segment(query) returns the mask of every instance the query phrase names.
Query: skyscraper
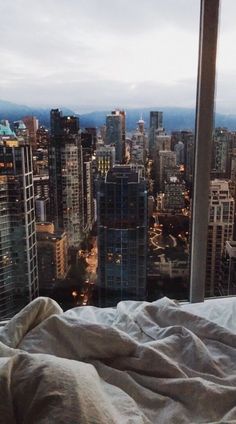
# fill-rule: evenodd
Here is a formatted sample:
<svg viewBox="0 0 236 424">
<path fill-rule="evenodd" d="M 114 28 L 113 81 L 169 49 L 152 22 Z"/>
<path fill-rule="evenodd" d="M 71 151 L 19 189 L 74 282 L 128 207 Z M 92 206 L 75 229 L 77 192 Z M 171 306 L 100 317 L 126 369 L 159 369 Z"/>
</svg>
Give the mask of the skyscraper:
<svg viewBox="0 0 236 424">
<path fill-rule="evenodd" d="M 145 179 L 143 178 L 141 167 L 122 165 L 117 165 L 107 172 L 106 178 L 99 181 L 97 197 L 98 213 L 98 282 L 100 287 L 104 290 L 106 300 L 110 291 L 113 295 L 113 303 L 118 300 L 127 298 L 140 299 L 145 299 L 146 287 L 147 243 L 147 192 Z"/>
<path fill-rule="evenodd" d="M 25 125 L 28 130 L 29 134 L 29 142 L 32 148 L 32 150 L 35 150 L 37 147 L 37 136 L 38 124 L 38 120 L 33 116 L 27 116 L 23 118 L 23 121 Z"/>
<path fill-rule="evenodd" d="M 176 176 L 176 153 L 171 151 L 166 150 L 164 151 L 159 151 L 158 155 L 159 159 L 157 163 L 157 173 L 158 191 L 164 191 L 164 187 L 165 181 L 168 181 L 169 177 L 173 177 Z"/>
<path fill-rule="evenodd" d="M 93 193 L 94 192 L 93 188 L 93 176 L 92 161 L 88 159 L 87 161 L 85 157 L 85 159 L 83 162 L 83 182 L 84 204 L 84 230 L 86 233 L 92 230 L 93 224 L 94 224 L 95 214 L 94 200 Z"/>
<path fill-rule="evenodd" d="M 212 169 L 212 175 L 218 178 L 230 178 L 231 168 L 231 162 L 232 150 L 234 146 L 235 142 L 235 133 L 230 132 L 227 128 L 216 128 L 213 139 L 212 148 L 213 146 Z"/>
<path fill-rule="evenodd" d="M 51 111 L 51 135 L 49 145 L 49 179 L 50 189 L 51 217 L 57 229 L 64 229 L 67 233 L 69 247 L 78 248 L 83 238 L 83 227 L 84 229 L 83 214 L 83 170 L 82 151 L 79 133 L 79 125 L 78 118 L 71 116 L 63 116 L 60 110 L 56 109 Z"/>
<path fill-rule="evenodd" d="M 169 181 L 165 181 L 165 190 L 164 188 L 165 195 L 164 200 L 165 210 L 172 212 L 181 212 L 181 211 L 185 206 L 184 191 L 185 193 L 185 186 L 184 182 L 180 182 L 176 177 L 170 177 Z"/>
<path fill-rule="evenodd" d="M 117 110 L 116 111 L 112 111 L 112 113 L 106 117 L 106 145 L 111 145 L 115 146 L 116 156 L 116 162 L 122 164 L 124 160 L 125 150 L 125 121 L 126 123 L 125 116 L 125 112 Z"/>
<path fill-rule="evenodd" d="M 235 202 L 229 191 L 229 185 L 227 181 L 223 180 L 214 180 L 210 182 L 209 205 L 209 217 L 208 232 L 207 255 L 206 278 L 206 296 L 212 296 L 220 294 L 220 286 L 221 282 L 220 278 L 221 274 L 221 265 L 222 257 L 225 247 L 226 241 L 232 240 L 233 235 Z"/>
<path fill-rule="evenodd" d="M 133 134 L 130 145 L 130 159 L 131 163 L 135 163 L 145 165 L 147 156 L 147 138 L 145 134 L 144 126 L 144 122 L 141 118 L 137 123 L 138 127 L 135 133 Z"/>
<path fill-rule="evenodd" d="M 150 113 L 150 117 L 149 136 L 149 152 L 151 155 L 154 148 L 155 142 L 155 138 L 159 129 L 160 132 L 163 132 L 163 112 L 157 111 L 151 111 Z"/>
<path fill-rule="evenodd" d="M 35 221 L 33 180 L 31 147 L 25 144 L 21 145 L 19 141 L 7 125 L 0 125 L 0 318 L 9 317 L 13 315 L 29 302 L 38 296 L 38 276 Z"/>
</svg>

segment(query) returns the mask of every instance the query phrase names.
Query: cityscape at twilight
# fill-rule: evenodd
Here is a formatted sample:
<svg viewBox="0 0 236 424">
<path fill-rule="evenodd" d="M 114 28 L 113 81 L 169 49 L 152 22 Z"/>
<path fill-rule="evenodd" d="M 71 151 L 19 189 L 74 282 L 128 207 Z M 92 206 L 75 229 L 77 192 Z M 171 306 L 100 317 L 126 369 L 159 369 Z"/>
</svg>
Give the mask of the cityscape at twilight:
<svg viewBox="0 0 236 424">
<path fill-rule="evenodd" d="M 15 121 L 2 120 L 0 124 L 0 227 L 1 235 L 0 314 L 1 318 L 12 316 L 31 300 L 40 295 L 51 297 L 58 301 L 64 310 L 76 306 L 114 306 L 121 300 L 155 300 L 166 295 L 181 300 L 189 298 L 189 257 L 191 234 L 191 215 L 194 156 L 194 131 L 185 129 L 168 133 L 164 129 L 165 116 L 162 111 L 154 110 L 150 112 L 149 123 L 140 116 L 133 131 L 126 131 L 126 111 L 116 109 L 107 115 L 101 127 L 81 128 L 78 116 L 65 115 L 58 109 L 52 109 L 50 115 L 50 128 L 41 125 L 36 116 L 27 116 Z M 221 127 L 215 128 L 212 141 L 212 165 L 209 198 L 209 217 L 206 278 L 206 295 L 216 296 L 235 293 L 235 265 L 236 261 L 234 235 L 236 186 L 236 132 Z"/>
<path fill-rule="evenodd" d="M 33 7 L 29 0 L 1 3 L 2 25 L 0 29 L 1 38 L 0 103 L 0 319 L 9 318 L 37 296 L 47 296 L 56 300 L 65 310 L 75 306 L 114 306 L 121 300 L 155 300 L 165 296 L 181 300 L 189 299 L 195 143 L 195 113 L 200 6 L 196 0 L 181 0 L 178 4 L 170 0 L 143 3 L 119 1 L 111 6 L 107 0 L 98 5 L 95 0 L 84 2 L 71 0 L 69 9 L 66 1 L 43 0 Z M 231 46 L 236 37 L 234 19 L 235 1 L 222 2 L 221 21 L 218 38 L 215 119 L 212 141 L 205 289 L 205 296 L 236 294 L 236 236 L 235 213 L 236 191 L 236 121 L 234 53 Z M 27 25 L 23 27 L 20 18 L 23 10 Z"/>
</svg>

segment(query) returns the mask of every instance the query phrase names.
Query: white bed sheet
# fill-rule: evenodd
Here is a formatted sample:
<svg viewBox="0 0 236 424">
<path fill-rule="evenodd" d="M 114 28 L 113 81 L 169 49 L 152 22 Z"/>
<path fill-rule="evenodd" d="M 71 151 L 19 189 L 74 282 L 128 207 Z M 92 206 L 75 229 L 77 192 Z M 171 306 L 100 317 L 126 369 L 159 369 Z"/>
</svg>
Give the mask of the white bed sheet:
<svg viewBox="0 0 236 424">
<path fill-rule="evenodd" d="M 236 422 L 236 349 L 235 316 L 236 298 L 207 301 L 203 304 L 183 305 L 165 298 L 152 303 L 142 302 L 120 302 L 116 308 L 101 309 L 93 307 L 76 308 L 64 313 L 53 300 L 45 298 L 37 298 L 0 330 L 0 424 L 7 424 L 77 424 L 113 424 L 150 424 L 225 423 Z"/>
</svg>

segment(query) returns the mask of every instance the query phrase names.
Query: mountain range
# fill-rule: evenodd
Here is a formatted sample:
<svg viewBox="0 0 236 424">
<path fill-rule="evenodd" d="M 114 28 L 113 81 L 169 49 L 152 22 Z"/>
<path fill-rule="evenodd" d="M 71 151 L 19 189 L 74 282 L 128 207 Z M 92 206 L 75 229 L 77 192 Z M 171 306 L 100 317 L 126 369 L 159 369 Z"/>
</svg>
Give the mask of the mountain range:
<svg viewBox="0 0 236 424">
<path fill-rule="evenodd" d="M 195 117 L 195 110 L 190 108 L 165 107 L 155 106 L 157 107 L 126 109 L 126 125 L 127 131 L 134 130 L 137 126 L 137 122 L 140 118 L 144 119 L 146 128 L 149 128 L 149 115 L 151 110 L 163 110 L 164 125 L 167 132 L 175 130 L 194 129 Z M 50 109 L 25 106 L 2 100 L 0 100 L 0 120 L 7 119 L 11 122 L 21 119 L 27 115 L 35 115 L 39 120 L 40 124 L 49 128 L 50 124 Z M 63 107 L 59 107 L 65 115 L 77 115 L 80 119 L 80 128 L 91 127 L 98 127 L 105 124 L 106 116 L 111 110 L 89 112 L 91 113 L 76 114 L 73 110 Z M 236 130 L 236 115 L 231 115 L 216 113 L 215 116 L 215 126 L 219 126 L 226 127 L 231 130 Z"/>
</svg>

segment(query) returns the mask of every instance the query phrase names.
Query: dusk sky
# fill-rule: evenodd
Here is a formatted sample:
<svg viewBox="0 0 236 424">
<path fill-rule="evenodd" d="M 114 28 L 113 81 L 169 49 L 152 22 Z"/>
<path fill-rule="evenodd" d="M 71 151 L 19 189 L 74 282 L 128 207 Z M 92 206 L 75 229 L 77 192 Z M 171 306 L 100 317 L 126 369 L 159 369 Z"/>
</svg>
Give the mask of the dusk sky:
<svg viewBox="0 0 236 424">
<path fill-rule="evenodd" d="M 78 112 L 115 107 L 133 107 L 172 106 L 195 107 L 200 0 L 121 0 L 112 2 L 108 0 L 42 0 L 38 1 L 26 0 L 0 0 L 0 14 L 1 18 L 0 35 L 0 55 L 1 59 L 0 74 L 0 99 L 28 105 L 52 107 L 65 105 Z M 217 111 L 227 113 L 236 113 L 236 27 L 235 23 L 236 11 L 236 0 L 222 0 L 217 69 Z"/>
</svg>

